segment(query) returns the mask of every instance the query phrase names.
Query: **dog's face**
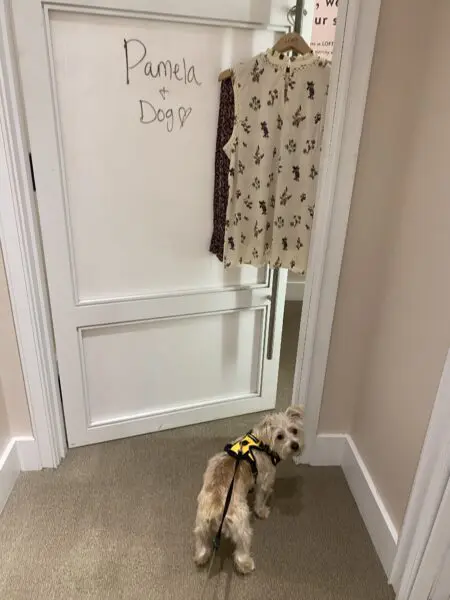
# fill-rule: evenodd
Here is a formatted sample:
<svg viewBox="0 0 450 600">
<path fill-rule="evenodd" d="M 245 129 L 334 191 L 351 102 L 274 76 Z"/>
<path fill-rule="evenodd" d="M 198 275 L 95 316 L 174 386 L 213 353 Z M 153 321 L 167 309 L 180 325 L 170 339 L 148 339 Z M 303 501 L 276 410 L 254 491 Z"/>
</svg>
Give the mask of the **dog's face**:
<svg viewBox="0 0 450 600">
<path fill-rule="evenodd" d="M 270 440 L 269 444 L 272 450 L 276 452 L 283 461 L 291 456 L 302 454 L 304 446 L 303 417 L 303 407 L 289 407 L 286 412 L 276 413 L 265 417 L 261 425 L 264 432 L 264 437 Z"/>
</svg>

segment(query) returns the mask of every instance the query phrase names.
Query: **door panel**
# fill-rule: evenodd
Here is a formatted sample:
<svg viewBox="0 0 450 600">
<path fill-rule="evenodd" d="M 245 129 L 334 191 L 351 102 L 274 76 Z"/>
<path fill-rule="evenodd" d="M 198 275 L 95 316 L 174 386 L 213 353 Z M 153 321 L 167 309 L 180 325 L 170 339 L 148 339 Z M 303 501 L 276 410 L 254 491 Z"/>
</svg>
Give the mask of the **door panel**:
<svg viewBox="0 0 450 600">
<path fill-rule="evenodd" d="M 66 214 L 77 294 L 79 302 L 196 290 L 265 283 L 265 269 L 246 268 L 226 273 L 217 259 L 207 252 L 212 220 L 213 161 L 217 120 L 217 67 L 223 59 L 222 54 L 229 47 L 229 64 L 253 53 L 253 45 L 265 47 L 273 42 L 273 32 L 258 32 L 214 26 L 150 20 L 140 21 L 113 16 L 50 12 L 50 31 L 59 129 L 61 133 L 60 153 L 65 175 Z M 178 47 L 161 51 L 168 36 L 176 36 Z M 190 48 L 188 63 L 179 49 Z M 210 48 L 208 62 L 201 59 L 205 48 Z M 101 85 L 96 84 L 100 73 Z"/>
<path fill-rule="evenodd" d="M 156 411 L 171 411 L 178 407 L 194 406 L 259 395 L 261 388 L 261 352 L 264 323 L 264 309 L 211 313 L 182 317 L 157 319 L 145 322 L 90 328 L 81 332 L 81 342 L 86 378 L 89 425 L 96 425 L 126 418 L 130 414 L 142 414 L 149 410 Z M 168 378 L 161 378 L 159 373 L 168 373 Z"/>
<path fill-rule="evenodd" d="M 286 275 L 283 271 L 274 290 L 270 271 L 247 267 L 228 271 L 208 251 L 212 222 L 212 200 L 219 85 L 216 77 L 222 69 L 269 46 L 288 23 L 282 2 L 186 0 L 78 1 L 67 3 L 17 0 L 13 6 L 26 111 L 37 186 L 37 194 L 69 445 L 74 446 L 270 408 L 275 404 Z M 267 358 L 270 331 L 274 330 L 272 360 Z M 270 301 L 278 295 L 277 309 L 271 321 Z"/>
</svg>

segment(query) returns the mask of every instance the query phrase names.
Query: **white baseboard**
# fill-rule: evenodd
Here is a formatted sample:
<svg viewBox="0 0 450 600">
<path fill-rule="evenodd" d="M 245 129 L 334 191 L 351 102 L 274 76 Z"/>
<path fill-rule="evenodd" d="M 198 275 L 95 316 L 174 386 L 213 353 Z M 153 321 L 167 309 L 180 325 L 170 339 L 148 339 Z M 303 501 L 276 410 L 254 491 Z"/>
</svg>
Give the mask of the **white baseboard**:
<svg viewBox="0 0 450 600">
<path fill-rule="evenodd" d="M 347 443 L 346 436 L 342 434 L 320 434 L 315 439 L 314 443 L 301 461 L 302 463 L 306 463 L 312 466 L 342 466 L 344 451 Z"/>
<path fill-rule="evenodd" d="M 14 439 L 16 443 L 18 458 L 19 456 L 20 467 L 21 471 L 34 471 L 42 469 L 42 465 L 37 441 L 32 437 L 15 437 Z"/>
<path fill-rule="evenodd" d="M 16 437 L 11 439 L 4 450 L 0 455 L 0 513 L 1 513 L 13 488 L 20 471 L 27 471 L 40 470 L 42 467 L 39 450 L 36 440 L 31 437 Z"/>
<path fill-rule="evenodd" d="M 341 466 L 349 486 L 379 558 L 388 577 L 390 576 L 397 548 L 398 538 L 398 533 L 370 474 L 351 436 L 344 434 L 322 434 L 317 436 L 311 448 L 307 453 L 302 461 L 314 466 Z"/>
<path fill-rule="evenodd" d="M 286 301 L 303 301 L 305 285 L 305 281 L 290 281 L 288 280 L 286 292 Z"/>
<path fill-rule="evenodd" d="M 396 529 L 373 480 L 351 436 L 346 436 L 347 440 L 343 460 L 342 467 L 349 486 L 383 567 L 388 577 L 390 576 L 397 549 L 398 539 L 398 533 Z"/>
<path fill-rule="evenodd" d="M 15 440 L 12 438 L 4 450 L 0 455 L 0 513 L 1 513 L 13 488 L 20 471 L 20 465 Z"/>
</svg>

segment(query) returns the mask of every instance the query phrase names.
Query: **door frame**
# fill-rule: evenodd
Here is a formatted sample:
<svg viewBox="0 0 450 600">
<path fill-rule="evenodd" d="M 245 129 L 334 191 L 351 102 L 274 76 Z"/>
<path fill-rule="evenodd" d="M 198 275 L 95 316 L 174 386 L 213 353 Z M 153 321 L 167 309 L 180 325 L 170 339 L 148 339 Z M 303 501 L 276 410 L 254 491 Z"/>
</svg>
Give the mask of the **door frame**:
<svg viewBox="0 0 450 600">
<path fill-rule="evenodd" d="M 445 592 L 447 600 L 449 598 L 450 578 L 450 574 L 447 570 L 450 559 L 450 528 L 447 526 L 450 521 L 450 479 L 448 479 L 446 490 L 437 515 L 416 577 L 408 600 L 422 600 L 426 597 L 429 600 L 433 600 L 438 592 L 436 588 L 439 588 L 439 597 L 435 599 L 443 598 L 441 592 Z"/>
<path fill-rule="evenodd" d="M 29 159 L 29 148 L 18 73 L 10 11 L 10 0 L 0 0 L 0 190 L 3 198 L 0 204 L 0 236 L 16 334 L 32 427 L 32 448 L 36 456 L 32 462 L 43 467 L 56 467 L 65 455 L 67 449 L 54 346 L 51 316 L 41 245 L 39 225 Z"/>
<path fill-rule="evenodd" d="M 381 4 L 381 0 L 348 0 L 340 3 L 339 10 L 347 11 L 347 18 L 338 21 L 333 51 L 333 61 L 340 58 L 340 68 L 331 70 L 330 95 L 325 127 L 321 173 L 319 179 L 312 238 L 306 277 L 294 380 L 292 404 L 305 406 L 305 452 L 300 462 L 308 463 L 321 462 L 321 451 L 319 433 L 319 421 L 336 301 L 358 157 Z"/>
<path fill-rule="evenodd" d="M 450 480 L 450 429 L 447 425 L 450 421 L 450 348 L 447 355 L 422 450 L 404 520 L 393 566 L 389 580 L 397 592 L 397 600 L 407 600 L 417 597 L 415 588 L 420 572 L 420 586 L 424 580 L 434 576 L 429 570 L 429 562 L 425 561 L 427 548 L 435 524 L 439 517 L 440 510 L 444 505 L 444 496 Z M 447 533 L 450 544 L 450 528 Z"/>
<path fill-rule="evenodd" d="M 340 15 L 347 15 L 338 22 L 334 47 L 334 64 L 340 67 L 332 69 L 322 163 L 325 167 L 319 178 L 317 206 L 306 281 L 302 323 L 300 328 L 293 396 L 293 404 L 306 404 L 305 429 L 309 457 L 315 446 L 331 331 L 361 135 L 381 0 L 341 0 Z M 34 437 L 38 464 L 50 468 L 57 467 L 67 450 L 50 309 L 33 184 L 29 160 L 29 149 L 10 14 L 10 0 L 0 0 L 0 173 L 6 173 L 0 206 L 0 234 Z"/>
</svg>

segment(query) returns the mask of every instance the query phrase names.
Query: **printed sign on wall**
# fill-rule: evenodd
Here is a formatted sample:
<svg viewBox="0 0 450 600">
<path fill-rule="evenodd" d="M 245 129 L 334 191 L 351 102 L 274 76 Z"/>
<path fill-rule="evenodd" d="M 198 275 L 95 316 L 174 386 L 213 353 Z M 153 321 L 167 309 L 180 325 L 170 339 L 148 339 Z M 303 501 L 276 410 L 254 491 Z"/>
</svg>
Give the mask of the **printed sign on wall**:
<svg viewBox="0 0 450 600">
<path fill-rule="evenodd" d="M 336 25 L 338 10 L 338 4 L 339 0 L 316 0 L 313 23 L 311 41 L 310 46 L 316 54 L 330 60 L 332 59 L 334 39 L 335 37 Z"/>
</svg>

